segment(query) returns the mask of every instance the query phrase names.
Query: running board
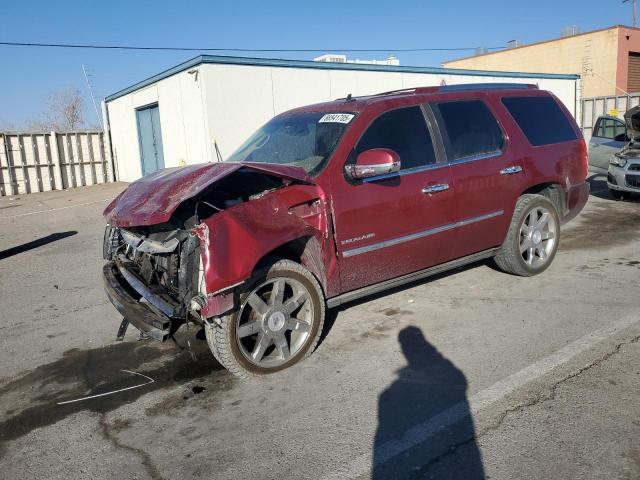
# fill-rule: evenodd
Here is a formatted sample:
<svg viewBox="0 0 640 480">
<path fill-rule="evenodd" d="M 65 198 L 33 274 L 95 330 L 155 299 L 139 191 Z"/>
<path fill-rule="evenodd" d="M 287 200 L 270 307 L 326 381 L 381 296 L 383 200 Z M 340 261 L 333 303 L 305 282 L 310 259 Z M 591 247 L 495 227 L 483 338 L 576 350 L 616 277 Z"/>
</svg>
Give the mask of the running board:
<svg viewBox="0 0 640 480">
<path fill-rule="evenodd" d="M 500 248 L 494 248 L 470 255 L 423 270 L 418 271 L 345 293 L 331 298 L 327 300 L 327 308 L 333 308 L 360 298 L 372 295 L 378 293 L 409 283 L 433 276 L 443 272 L 457 268 L 482 260 L 493 257 Z"/>
</svg>

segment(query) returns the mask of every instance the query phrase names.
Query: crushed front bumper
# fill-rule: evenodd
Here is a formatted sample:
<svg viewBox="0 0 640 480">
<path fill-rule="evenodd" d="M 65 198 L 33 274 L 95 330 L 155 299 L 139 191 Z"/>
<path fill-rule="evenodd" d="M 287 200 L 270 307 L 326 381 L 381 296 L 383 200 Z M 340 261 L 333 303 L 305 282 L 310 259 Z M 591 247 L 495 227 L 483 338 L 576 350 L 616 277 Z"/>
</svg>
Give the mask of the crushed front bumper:
<svg viewBox="0 0 640 480">
<path fill-rule="evenodd" d="M 135 281 L 135 276 L 125 268 L 121 268 L 114 262 L 109 262 L 103 268 L 103 276 L 105 291 L 110 301 L 125 319 L 141 331 L 153 338 L 162 341 L 166 340 L 171 335 L 172 319 L 168 311 L 161 307 L 168 304 L 166 299 L 152 292 L 141 283 Z M 131 282 L 127 281 L 126 276 Z"/>
</svg>

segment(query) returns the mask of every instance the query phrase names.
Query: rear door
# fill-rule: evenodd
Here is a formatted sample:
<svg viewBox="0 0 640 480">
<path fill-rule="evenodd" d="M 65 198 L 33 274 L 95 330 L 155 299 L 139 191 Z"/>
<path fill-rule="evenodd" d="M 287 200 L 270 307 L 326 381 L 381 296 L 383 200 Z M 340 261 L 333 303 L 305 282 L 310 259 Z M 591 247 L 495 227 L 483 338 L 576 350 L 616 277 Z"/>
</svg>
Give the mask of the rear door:
<svg viewBox="0 0 640 480">
<path fill-rule="evenodd" d="M 511 218 L 512 208 L 525 182 L 521 157 L 508 144 L 504 131 L 490 105 L 489 99 L 481 94 L 474 98 L 439 102 L 431 104 L 443 141 L 449 166 L 450 181 L 455 192 L 456 232 L 452 256 L 457 258 L 476 253 L 501 244 Z"/>
<path fill-rule="evenodd" d="M 604 116 L 598 118 L 591 138 L 589 142 L 589 148 L 588 157 L 590 166 L 605 170 L 608 169 L 609 160 L 612 155 L 620 150 L 627 142 L 625 123 L 619 119 L 612 117 Z"/>
<path fill-rule="evenodd" d="M 363 181 L 351 181 L 342 175 L 334 184 L 333 201 L 342 290 L 346 291 L 369 285 L 444 262 L 450 258 L 453 234 L 451 229 L 454 216 L 453 195 L 447 166 L 437 162 L 434 138 L 421 106 L 409 106 L 385 112 L 375 119 L 366 130 L 351 153 L 348 162 L 354 162 L 358 154 L 371 148 L 390 148 L 400 155 L 401 172 L 369 178 Z"/>
</svg>

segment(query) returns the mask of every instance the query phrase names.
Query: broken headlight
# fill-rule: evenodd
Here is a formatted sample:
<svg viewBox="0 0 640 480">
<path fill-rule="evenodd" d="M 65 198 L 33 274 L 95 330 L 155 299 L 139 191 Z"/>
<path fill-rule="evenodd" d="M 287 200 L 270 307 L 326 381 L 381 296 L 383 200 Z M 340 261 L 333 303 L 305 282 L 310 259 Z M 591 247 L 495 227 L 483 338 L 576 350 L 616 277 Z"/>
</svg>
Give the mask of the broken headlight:
<svg viewBox="0 0 640 480">
<path fill-rule="evenodd" d="M 625 166 L 627 162 L 627 159 L 617 154 L 615 154 L 611 156 L 609 164 L 617 166 L 621 168 Z"/>
<path fill-rule="evenodd" d="M 113 260 L 113 255 L 119 246 L 120 245 L 119 230 L 117 227 L 112 227 L 111 225 L 107 225 L 105 229 L 103 241 L 103 258 L 106 260 Z"/>
</svg>

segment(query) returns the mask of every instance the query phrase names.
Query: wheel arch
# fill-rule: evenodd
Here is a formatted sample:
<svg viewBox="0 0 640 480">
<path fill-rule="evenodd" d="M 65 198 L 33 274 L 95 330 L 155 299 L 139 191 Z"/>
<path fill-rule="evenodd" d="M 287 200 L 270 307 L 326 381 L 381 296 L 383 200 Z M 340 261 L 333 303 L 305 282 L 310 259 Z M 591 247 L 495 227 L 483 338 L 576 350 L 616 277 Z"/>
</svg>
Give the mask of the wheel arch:
<svg viewBox="0 0 640 480">
<path fill-rule="evenodd" d="M 521 192 L 520 196 L 527 194 L 537 194 L 546 197 L 556 208 L 558 215 L 562 217 L 566 209 L 565 191 L 562 185 L 557 182 L 544 182 L 529 187 L 525 190 Z"/>
<path fill-rule="evenodd" d="M 282 244 L 263 255 L 257 262 L 252 272 L 254 272 L 268 266 L 276 260 L 283 259 L 287 259 L 293 261 L 302 265 L 310 271 L 316 278 L 320 284 L 325 295 L 327 291 L 327 276 L 320 243 L 314 235 L 305 235 L 288 241 Z"/>
</svg>

